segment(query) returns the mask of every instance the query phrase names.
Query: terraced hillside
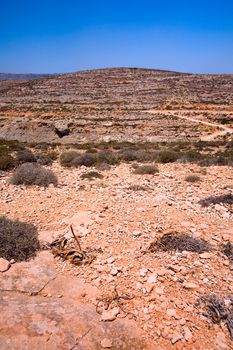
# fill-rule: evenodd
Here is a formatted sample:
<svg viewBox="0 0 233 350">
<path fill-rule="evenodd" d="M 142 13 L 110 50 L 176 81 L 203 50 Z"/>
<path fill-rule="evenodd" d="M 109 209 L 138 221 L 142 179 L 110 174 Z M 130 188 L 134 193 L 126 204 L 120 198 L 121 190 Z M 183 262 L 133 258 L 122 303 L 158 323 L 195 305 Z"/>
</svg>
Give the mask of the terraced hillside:
<svg viewBox="0 0 233 350">
<path fill-rule="evenodd" d="M 36 80 L 0 81 L 0 137 L 31 142 L 50 142 L 75 143 L 107 141 L 113 140 L 120 141 L 158 141 L 197 140 L 201 137 L 207 137 L 218 130 L 218 126 L 226 125 L 230 131 L 233 121 L 233 75 L 197 75 L 147 69 L 123 68 L 104 69 L 59 75 Z M 60 140 L 54 132 L 54 127 L 62 129 L 66 128 L 70 129 L 70 134 Z M 186 116 L 181 121 L 180 116 Z M 193 117 L 198 122 L 192 121 Z M 227 130 L 222 135 L 228 134 Z"/>
</svg>

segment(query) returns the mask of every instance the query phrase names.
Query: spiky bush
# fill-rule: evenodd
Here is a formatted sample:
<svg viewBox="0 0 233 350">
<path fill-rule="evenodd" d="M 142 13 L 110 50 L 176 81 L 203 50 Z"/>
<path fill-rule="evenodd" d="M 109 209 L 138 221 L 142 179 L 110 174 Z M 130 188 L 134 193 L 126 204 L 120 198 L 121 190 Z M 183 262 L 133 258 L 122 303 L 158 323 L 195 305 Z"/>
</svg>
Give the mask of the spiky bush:
<svg viewBox="0 0 233 350">
<path fill-rule="evenodd" d="M 11 179 L 11 183 L 15 185 L 23 184 L 26 185 L 34 185 L 47 187 L 50 183 L 56 186 L 58 182 L 56 175 L 50 170 L 46 169 L 42 167 L 37 164 L 31 163 L 24 163 L 17 168 L 13 175 Z"/>
<path fill-rule="evenodd" d="M 8 260 L 14 259 L 17 262 L 28 260 L 36 255 L 37 250 L 39 249 L 39 245 L 37 229 L 33 224 L 24 223 L 17 220 L 13 221 L 3 216 L 0 216 L 0 257 L 4 258 Z"/>
</svg>

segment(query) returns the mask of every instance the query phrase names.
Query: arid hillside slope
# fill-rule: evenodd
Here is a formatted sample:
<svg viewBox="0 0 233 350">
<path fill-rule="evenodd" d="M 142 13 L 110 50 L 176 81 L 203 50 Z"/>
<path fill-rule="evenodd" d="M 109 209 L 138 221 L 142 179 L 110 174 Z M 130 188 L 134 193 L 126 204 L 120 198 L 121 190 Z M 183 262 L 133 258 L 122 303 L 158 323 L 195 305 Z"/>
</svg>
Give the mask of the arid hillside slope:
<svg viewBox="0 0 233 350">
<path fill-rule="evenodd" d="M 147 69 L 138 69 L 116 68 L 114 69 L 104 69 L 59 75 L 47 78 L 27 81 L 0 81 L 0 137 L 31 142 L 50 142 L 75 143 L 107 141 L 111 140 L 136 142 L 140 141 L 193 140 L 199 139 L 201 135 L 207 136 L 218 127 L 190 121 L 188 117 L 220 124 L 227 124 L 232 125 L 233 115 L 233 75 L 197 75 Z M 53 131 L 54 127 L 62 128 L 70 128 L 70 135 L 59 141 Z M 181 113 L 188 118 L 181 121 L 178 117 Z M 153 114 L 147 112 L 153 109 Z"/>
</svg>

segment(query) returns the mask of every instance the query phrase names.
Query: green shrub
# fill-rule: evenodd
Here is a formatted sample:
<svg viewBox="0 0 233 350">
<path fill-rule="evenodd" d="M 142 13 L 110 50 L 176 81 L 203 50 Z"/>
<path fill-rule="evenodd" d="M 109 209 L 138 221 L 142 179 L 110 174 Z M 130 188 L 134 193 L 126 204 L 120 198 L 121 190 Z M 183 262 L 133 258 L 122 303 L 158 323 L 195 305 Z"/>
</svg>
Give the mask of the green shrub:
<svg viewBox="0 0 233 350">
<path fill-rule="evenodd" d="M 15 185 L 23 184 L 26 185 L 32 185 L 43 186 L 47 187 L 50 184 L 57 185 L 58 181 L 56 176 L 51 170 L 45 169 L 37 164 L 31 163 L 24 163 L 17 168 L 13 175 L 11 179 L 11 183 Z"/>
<path fill-rule="evenodd" d="M 154 174 L 159 172 L 159 170 L 156 166 L 150 165 L 143 165 L 138 167 L 134 170 L 134 174 L 145 175 L 143 174 L 153 175 L 154 175 Z"/>
<path fill-rule="evenodd" d="M 36 227 L 32 224 L 25 223 L 18 221 L 13 221 L 5 217 L 1 216 L 0 217 L 0 257 L 9 260 L 13 259 L 17 262 L 28 260 L 33 257 L 35 257 L 36 253 L 39 248 L 39 244 L 37 231 Z"/>
</svg>

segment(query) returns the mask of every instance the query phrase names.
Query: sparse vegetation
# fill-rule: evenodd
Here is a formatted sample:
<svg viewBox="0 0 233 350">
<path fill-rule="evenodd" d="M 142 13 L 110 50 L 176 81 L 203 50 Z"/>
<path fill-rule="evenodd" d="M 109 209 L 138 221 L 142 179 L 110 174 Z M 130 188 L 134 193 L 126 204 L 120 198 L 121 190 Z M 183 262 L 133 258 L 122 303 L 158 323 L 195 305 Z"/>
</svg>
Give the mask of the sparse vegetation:
<svg viewBox="0 0 233 350">
<path fill-rule="evenodd" d="M 159 172 L 159 171 L 158 167 L 157 167 L 153 165 L 141 165 L 143 166 L 139 166 L 134 170 L 134 174 L 143 175 L 153 175 Z"/>
<path fill-rule="evenodd" d="M 85 173 L 81 175 L 81 179 L 87 179 L 91 180 L 96 178 L 101 179 L 103 179 L 103 175 L 95 171 L 90 171 L 92 172 Z"/>
<path fill-rule="evenodd" d="M 233 297 L 231 296 L 229 297 L 230 303 L 231 304 L 227 307 L 223 300 L 218 297 L 218 296 L 213 294 L 213 295 L 202 297 L 201 300 L 206 304 L 207 310 L 207 315 L 211 321 L 215 324 L 219 324 L 222 322 L 226 323 L 226 325 L 230 334 L 230 335 L 233 340 Z"/>
<path fill-rule="evenodd" d="M 51 170 L 45 169 L 37 164 L 31 163 L 24 163 L 17 168 L 13 175 L 11 179 L 11 183 L 15 185 L 23 184 L 26 185 L 32 185 L 43 186 L 47 187 L 50 184 L 57 185 L 58 181 L 56 176 Z"/>
<path fill-rule="evenodd" d="M 185 181 L 192 183 L 200 182 L 201 180 L 200 176 L 194 174 L 192 175 L 188 175 L 185 179 Z"/>
<path fill-rule="evenodd" d="M 18 162 L 19 163 L 23 163 L 36 162 L 36 158 L 32 151 L 29 149 L 25 149 L 23 150 L 19 150 L 16 154 L 16 159 Z"/>
<path fill-rule="evenodd" d="M 37 231 L 36 227 L 32 224 L 25 223 L 18 221 L 14 221 L 7 218 L 3 216 L 0 216 L 0 257 L 4 258 L 8 260 L 14 259 L 17 262 L 23 261 L 35 257 L 36 253 L 39 248 L 39 244 Z"/>
<path fill-rule="evenodd" d="M 221 250 L 228 258 L 233 260 L 233 244 L 229 241 L 223 244 L 221 244 Z"/>
<path fill-rule="evenodd" d="M 78 152 L 74 151 L 65 151 L 67 152 L 63 152 L 60 156 L 60 162 L 62 166 L 67 167 L 71 167 L 76 165 L 75 160 L 81 155 Z"/>
<path fill-rule="evenodd" d="M 41 165 L 52 165 L 53 161 L 50 157 L 45 154 L 37 154 L 36 157 L 37 163 Z"/>
<path fill-rule="evenodd" d="M 16 161 L 11 155 L 7 154 L 3 155 L 0 155 L 0 170 L 5 171 L 9 170 L 15 167 L 16 163 Z"/>
<path fill-rule="evenodd" d="M 212 247 L 211 246 L 208 242 L 202 239 L 197 239 L 190 236 L 186 234 L 181 234 L 176 232 L 173 232 L 165 234 L 163 236 L 151 244 L 148 251 L 155 252 L 159 250 L 166 251 L 189 251 L 193 252 L 202 253 L 208 251 L 210 251 Z"/>
<path fill-rule="evenodd" d="M 174 162 L 179 158 L 179 154 L 176 152 L 172 150 L 162 150 L 164 151 L 160 151 L 158 155 L 158 161 L 161 163 L 170 163 Z"/>
<path fill-rule="evenodd" d="M 213 204 L 213 205 L 218 204 L 233 204 L 233 194 L 230 193 L 228 194 L 216 196 L 211 196 L 207 198 L 200 200 L 199 203 L 202 207 L 207 207 Z"/>
</svg>

